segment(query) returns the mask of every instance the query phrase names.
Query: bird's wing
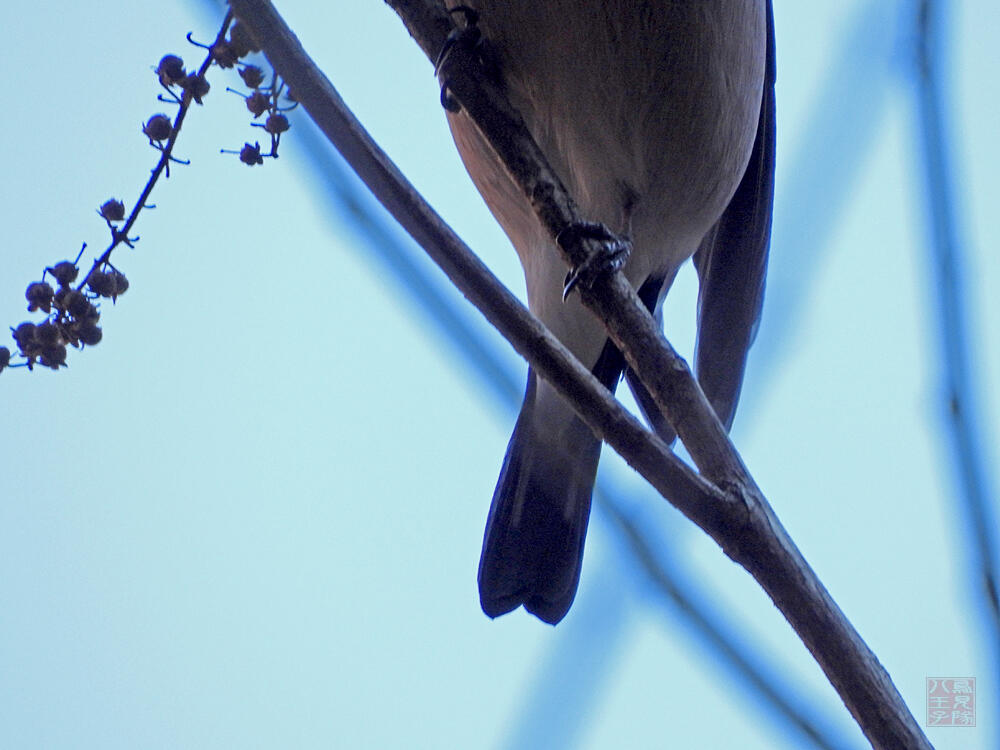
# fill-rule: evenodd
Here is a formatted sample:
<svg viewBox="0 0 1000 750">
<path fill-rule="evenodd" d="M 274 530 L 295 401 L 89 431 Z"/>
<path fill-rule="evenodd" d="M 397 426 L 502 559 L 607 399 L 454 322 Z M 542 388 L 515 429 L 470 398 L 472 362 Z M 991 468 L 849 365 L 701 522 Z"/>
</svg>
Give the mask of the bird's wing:
<svg viewBox="0 0 1000 750">
<path fill-rule="evenodd" d="M 775 148 L 775 113 L 774 94 L 775 72 L 774 32 L 772 2 L 767 0 L 767 45 L 764 89 L 755 144 L 744 176 L 724 214 L 703 240 L 694 258 L 699 279 L 698 330 L 695 360 L 699 381 L 721 421 L 729 428 L 738 402 L 748 350 L 755 336 L 761 314 L 770 237 L 774 182 Z"/>
</svg>

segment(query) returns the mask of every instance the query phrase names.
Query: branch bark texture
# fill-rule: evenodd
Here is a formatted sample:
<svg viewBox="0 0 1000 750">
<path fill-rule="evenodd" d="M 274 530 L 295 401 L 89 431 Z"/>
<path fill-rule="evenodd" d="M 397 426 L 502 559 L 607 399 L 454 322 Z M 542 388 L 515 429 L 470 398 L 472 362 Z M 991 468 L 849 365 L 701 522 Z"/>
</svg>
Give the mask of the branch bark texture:
<svg viewBox="0 0 1000 750">
<path fill-rule="evenodd" d="M 587 424 L 665 497 L 710 536 L 760 583 L 809 649 L 875 748 L 931 748 L 885 671 L 805 561 L 763 497 L 683 359 L 673 350 L 621 272 L 607 275 L 582 292 L 583 301 L 606 323 L 609 333 L 680 436 L 701 474 L 695 472 L 678 459 L 664 442 L 647 430 L 532 316 L 430 208 L 364 130 L 267 0 L 230 0 L 235 13 L 257 38 L 272 64 L 291 87 L 304 108 L 378 198 L 452 280 L 545 379 L 551 381 L 574 406 Z M 474 57 L 457 46 L 448 57 L 446 71 L 451 93 L 473 118 L 519 185 L 541 221 L 553 235 L 580 219 L 574 202 L 501 92 L 479 73 Z M 387 0 L 431 60 L 435 60 L 453 26 L 440 0 Z M 566 258 L 574 266 L 584 261 L 589 248 L 582 248 L 580 257 Z"/>
</svg>

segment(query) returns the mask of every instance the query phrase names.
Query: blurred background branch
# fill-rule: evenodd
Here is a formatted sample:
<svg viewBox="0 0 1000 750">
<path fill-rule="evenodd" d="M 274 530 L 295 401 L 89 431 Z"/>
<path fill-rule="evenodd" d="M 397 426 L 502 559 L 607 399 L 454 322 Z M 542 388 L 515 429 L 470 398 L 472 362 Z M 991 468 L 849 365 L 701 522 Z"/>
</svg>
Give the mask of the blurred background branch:
<svg viewBox="0 0 1000 750">
<path fill-rule="evenodd" d="M 990 430 L 983 425 L 985 407 L 979 384 L 982 365 L 969 345 L 978 338 L 977 327 L 970 318 L 970 290 L 966 280 L 967 257 L 965 233 L 961 226 L 962 205 L 950 136 L 954 98 L 945 86 L 946 32 L 950 4 L 931 0 L 916 0 L 914 17 L 916 118 L 924 186 L 930 278 L 934 281 L 932 307 L 937 317 L 938 356 L 934 360 L 940 367 L 941 420 L 950 446 L 955 485 L 955 501 L 964 519 L 964 531 L 956 536 L 968 538 L 969 543 L 960 545 L 970 572 L 973 607 L 980 615 L 984 647 L 992 667 L 994 684 L 1000 685 L 1000 595 L 998 591 L 996 495 L 985 451 Z M 994 691 L 994 704 L 1000 717 L 1000 695 Z"/>
</svg>

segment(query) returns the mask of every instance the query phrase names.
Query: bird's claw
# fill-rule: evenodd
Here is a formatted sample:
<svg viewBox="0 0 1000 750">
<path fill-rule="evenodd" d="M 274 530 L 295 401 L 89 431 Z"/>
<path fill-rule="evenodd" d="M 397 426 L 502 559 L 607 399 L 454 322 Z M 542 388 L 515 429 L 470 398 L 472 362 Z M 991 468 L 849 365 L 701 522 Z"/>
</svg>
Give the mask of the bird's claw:
<svg viewBox="0 0 1000 750">
<path fill-rule="evenodd" d="M 569 225 L 559 232 L 556 242 L 565 249 L 570 249 L 584 241 L 590 241 L 597 244 L 589 253 L 584 261 L 569 271 L 564 282 L 563 298 L 564 302 L 579 284 L 589 289 L 598 278 L 621 269 L 627 261 L 632 248 L 631 240 L 627 237 L 616 235 L 605 224 L 590 222 L 577 222 Z"/>
<path fill-rule="evenodd" d="M 475 9 L 464 5 L 459 5 L 449 10 L 449 14 L 460 13 L 465 16 L 465 25 L 450 32 L 435 62 L 435 75 L 440 78 L 443 69 L 452 53 L 460 46 L 474 53 L 481 44 L 482 38 L 478 23 L 479 14 Z M 448 80 L 446 76 L 441 82 L 441 93 L 440 100 L 443 107 L 449 112 L 456 113 L 461 110 L 461 106 L 449 91 Z"/>
</svg>

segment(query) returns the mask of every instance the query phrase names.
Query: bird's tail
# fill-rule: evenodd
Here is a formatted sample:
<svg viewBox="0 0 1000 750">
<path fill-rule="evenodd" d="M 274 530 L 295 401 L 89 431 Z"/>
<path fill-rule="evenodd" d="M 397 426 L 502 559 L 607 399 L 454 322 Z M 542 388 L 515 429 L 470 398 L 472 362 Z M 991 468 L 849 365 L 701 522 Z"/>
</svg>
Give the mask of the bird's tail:
<svg viewBox="0 0 1000 750">
<path fill-rule="evenodd" d="M 546 410 L 536 408 L 537 379 L 530 371 L 524 403 L 508 448 L 488 518 L 478 576 L 481 605 L 487 616 L 497 617 L 523 604 L 527 610 L 547 623 L 555 624 L 563 618 L 572 604 L 578 586 L 593 489 L 601 443 L 577 416 L 567 417 L 564 425 L 555 431 Z"/>
</svg>

